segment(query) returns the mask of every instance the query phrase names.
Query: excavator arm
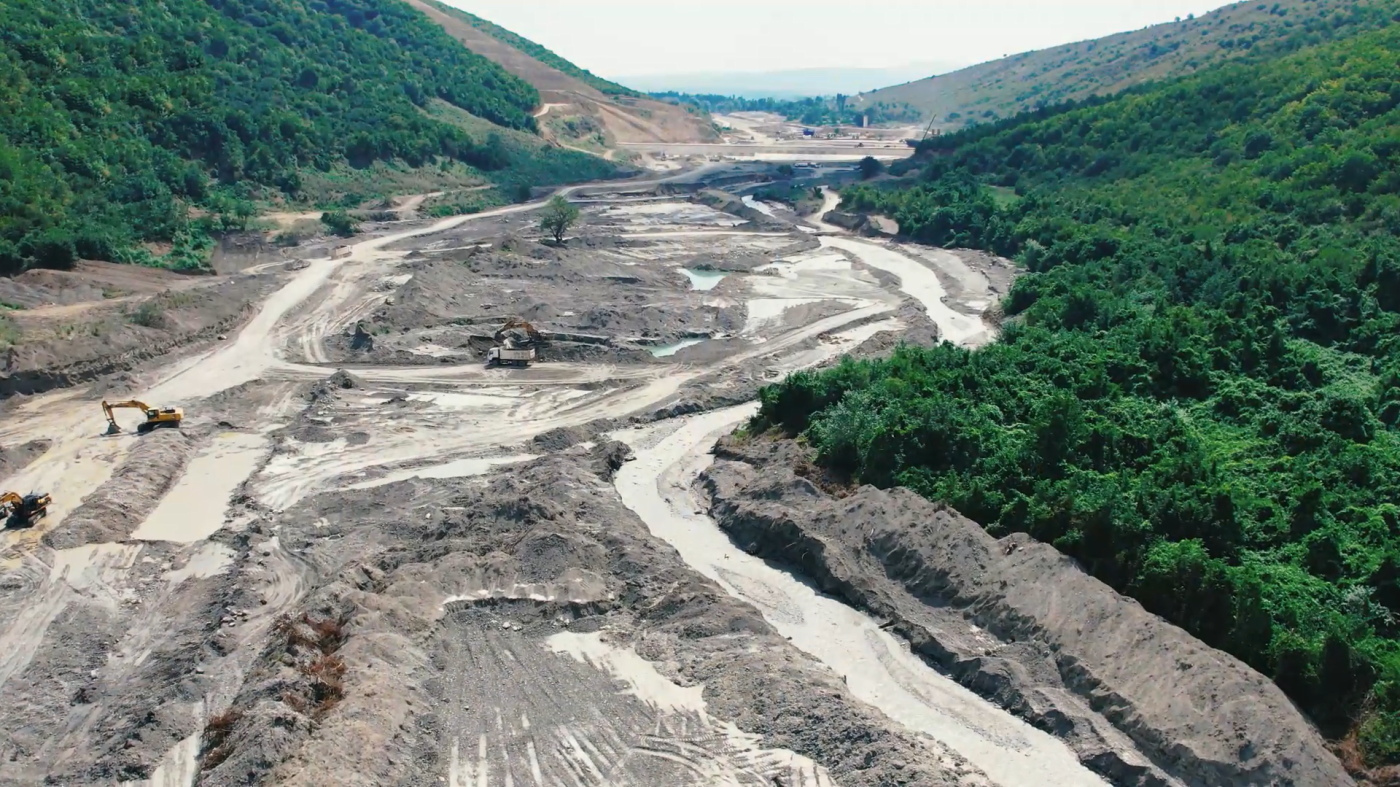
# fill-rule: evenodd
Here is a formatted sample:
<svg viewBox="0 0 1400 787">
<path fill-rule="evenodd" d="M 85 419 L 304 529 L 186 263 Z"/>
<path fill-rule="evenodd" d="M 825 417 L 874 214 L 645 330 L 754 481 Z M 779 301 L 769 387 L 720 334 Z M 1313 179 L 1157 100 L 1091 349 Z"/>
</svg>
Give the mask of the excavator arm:
<svg viewBox="0 0 1400 787">
<path fill-rule="evenodd" d="M 116 434 L 122 431 L 115 418 L 114 409 L 138 409 L 149 415 L 151 408 L 143 402 L 135 400 L 128 400 L 111 403 L 103 401 L 101 405 L 108 422 L 107 434 Z"/>
</svg>

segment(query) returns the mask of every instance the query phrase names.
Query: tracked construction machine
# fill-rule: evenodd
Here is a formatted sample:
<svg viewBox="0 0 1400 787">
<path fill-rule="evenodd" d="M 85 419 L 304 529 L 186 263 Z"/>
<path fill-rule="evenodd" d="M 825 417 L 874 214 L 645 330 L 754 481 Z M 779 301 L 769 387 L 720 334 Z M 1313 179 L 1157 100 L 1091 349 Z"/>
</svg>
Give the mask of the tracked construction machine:
<svg viewBox="0 0 1400 787">
<path fill-rule="evenodd" d="M 154 408 L 141 401 L 130 400 L 113 403 L 102 401 L 102 407 L 108 422 L 107 435 L 113 435 L 123 432 L 115 418 L 114 409 L 136 409 L 142 411 L 146 420 L 137 426 L 137 433 L 143 434 L 161 427 L 179 428 L 183 419 L 183 412 L 181 408 Z"/>
<path fill-rule="evenodd" d="M 507 321 L 494 336 L 495 346 L 488 351 L 486 358 L 487 366 L 502 365 L 527 366 L 537 358 L 536 348 L 544 342 L 544 336 L 528 322 L 514 317 Z"/>
<path fill-rule="evenodd" d="M 5 529 L 33 527 L 37 520 L 46 516 L 48 507 L 52 502 L 51 496 L 45 493 L 33 493 L 23 496 L 13 492 L 0 493 L 0 522 Z"/>
</svg>

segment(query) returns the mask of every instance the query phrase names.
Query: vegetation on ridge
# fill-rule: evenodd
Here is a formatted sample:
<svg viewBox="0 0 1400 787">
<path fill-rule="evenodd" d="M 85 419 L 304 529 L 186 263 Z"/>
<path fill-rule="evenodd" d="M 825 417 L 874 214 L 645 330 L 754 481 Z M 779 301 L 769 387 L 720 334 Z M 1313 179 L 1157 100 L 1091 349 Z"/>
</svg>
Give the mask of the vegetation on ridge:
<svg viewBox="0 0 1400 787">
<path fill-rule="evenodd" d="M 201 265 L 211 233 L 243 225 L 260 199 L 298 199 L 307 180 L 344 168 L 437 165 L 504 181 L 523 166 L 554 180 L 592 177 L 611 167 L 583 154 L 538 152 L 510 141 L 536 129 L 532 111 L 540 98 L 534 88 L 465 48 L 417 11 L 396 0 L 138 0 L 119 4 L 91 0 L 13 0 L 0 5 L 0 275 L 35 265 L 64 267 L 77 258 L 154 263 L 143 244 L 172 241 L 175 250 L 162 262 L 179 267 Z M 439 106 L 485 121 L 489 132 L 467 131 Z"/>
<path fill-rule="evenodd" d="M 953 128 L 1007 117 L 1048 105 L 1115 93 L 1148 81 L 1181 77 L 1225 61 L 1273 57 L 1391 24 L 1400 8 L 1396 0 L 1250 0 L 1229 5 L 1206 14 L 1092 40 L 1018 54 L 945 74 L 863 94 L 856 102 L 910 103 L 926 117 L 936 114 L 940 124 Z"/>
<path fill-rule="evenodd" d="M 1004 304 L 1010 318 L 998 343 L 974 353 L 954 347 L 903 348 L 886 361 L 846 362 L 827 372 L 798 374 L 764 391 L 755 425 L 806 434 L 826 465 L 878 486 L 902 485 L 953 505 L 997 535 L 1022 530 L 1074 557 L 1092 574 L 1216 647 L 1229 651 L 1271 677 L 1334 738 L 1355 732 L 1370 765 L 1400 762 L 1400 241 L 1400 25 L 1275 59 L 1233 64 L 1078 107 L 1061 107 L 934 140 L 924 146 L 924 181 L 911 188 L 856 187 L 845 193 L 845 207 L 891 214 L 906 233 L 930 244 L 977 247 L 1017 258 L 1031 273 L 1018 281 Z"/>
</svg>

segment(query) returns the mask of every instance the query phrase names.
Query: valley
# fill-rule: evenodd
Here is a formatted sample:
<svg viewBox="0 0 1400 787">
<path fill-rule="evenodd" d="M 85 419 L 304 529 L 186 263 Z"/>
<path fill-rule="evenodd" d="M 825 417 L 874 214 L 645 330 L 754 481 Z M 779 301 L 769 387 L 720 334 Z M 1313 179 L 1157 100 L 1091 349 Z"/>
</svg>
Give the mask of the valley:
<svg viewBox="0 0 1400 787">
<path fill-rule="evenodd" d="M 1109 37 L 1033 51 L 870 93 L 785 98 L 635 90 L 570 61 L 601 41 L 655 44 L 632 30 L 679 30 L 669 7 L 631 16 L 599 5 L 588 39 L 568 40 L 553 17 L 504 22 L 514 9 L 423 0 L 15 1 L 0 10 L 0 234 L 0 784 L 81 786 L 820 787 L 1379 787 L 1400 781 L 1400 203 L 1396 0 L 1242 3 Z M 796 25 L 761 53 L 799 62 L 821 33 Z"/>
</svg>

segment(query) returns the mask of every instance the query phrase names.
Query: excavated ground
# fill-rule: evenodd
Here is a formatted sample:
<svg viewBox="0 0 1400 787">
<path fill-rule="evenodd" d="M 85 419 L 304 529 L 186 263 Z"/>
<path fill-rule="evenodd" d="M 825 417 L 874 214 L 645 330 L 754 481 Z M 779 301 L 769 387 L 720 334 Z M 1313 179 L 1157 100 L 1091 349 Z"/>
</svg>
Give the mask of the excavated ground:
<svg viewBox="0 0 1400 787">
<path fill-rule="evenodd" d="M 0 487 L 53 493 L 51 515 L 32 529 L 3 533 L 0 590 L 0 783 L 81 785 L 623 785 L 1100 785 L 1121 779 L 1124 762 L 1187 780 L 1190 746 L 1163 765 L 1131 734 L 1114 734 L 1101 705 L 1082 711 L 1104 733 L 1092 758 L 1080 740 L 996 694 L 990 702 L 956 684 L 962 675 L 938 659 L 926 660 L 879 621 L 740 549 L 701 512 L 709 505 L 691 489 L 716 438 L 742 421 L 759 386 L 794 371 L 938 337 L 975 347 L 996 334 L 990 308 L 1011 280 L 1002 263 L 838 234 L 702 191 L 714 181 L 752 181 L 749 169 L 678 175 L 667 183 L 571 188 L 585 215 L 562 247 L 544 241 L 532 221 L 536 203 L 428 224 L 397 225 L 333 258 L 327 248 L 298 249 L 307 259 L 249 266 L 218 285 L 268 293 L 225 338 L 81 388 L 7 400 L 0 430 Z M 99 399 L 129 396 L 186 409 L 184 429 L 104 437 Z M 496 325 L 514 315 L 531 320 L 550 337 L 530 369 L 486 369 L 481 360 Z"/>
</svg>

